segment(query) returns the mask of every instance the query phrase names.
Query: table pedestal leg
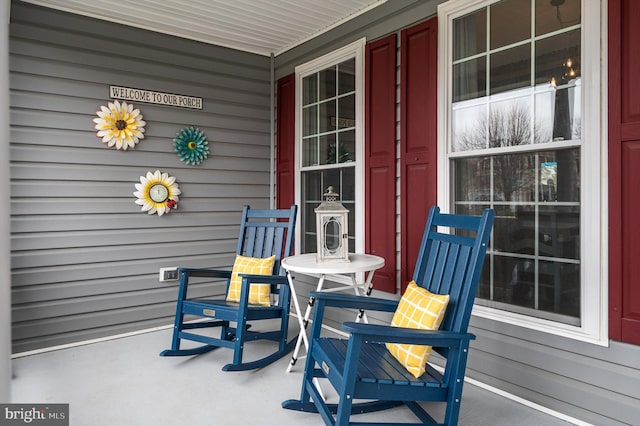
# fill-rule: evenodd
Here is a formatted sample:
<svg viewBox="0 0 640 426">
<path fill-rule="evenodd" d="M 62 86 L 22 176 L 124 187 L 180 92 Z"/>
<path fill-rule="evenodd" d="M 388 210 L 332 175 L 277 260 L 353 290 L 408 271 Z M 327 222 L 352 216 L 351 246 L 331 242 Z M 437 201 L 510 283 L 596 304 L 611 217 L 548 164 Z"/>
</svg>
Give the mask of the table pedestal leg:
<svg viewBox="0 0 640 426">
<path fill-rule="evenodd" d="M 305 348 L 308 352 L 309 346 L 309 342 L 306 334 L 306 330 L 309 320 L 315 299 L 310 298 L 306 308 L 304 316 L 301 316 L 301 312 L 298 300 L 295 291 L 295 287 L 292 282 L 291 274 L 287 273 L 288 278 L 291 290 L 297 317 L 300 328 L 300 332 L 296 344 L 291 360 L 287 368 L 287 372 L 289 373 L 299 358 L 305 358 L 305 356 L 298 357 L 301 346 L 304 343 Z M 320 291 L 323 286 L 325 275 L 321 274 L 319 279 L 316 291 Z"/>
<path fill-rule="evenodd" d="M 373 276 L 373 271 L 367 274 L 363 287 L 365 290 L 365 295 L 368 296 L 370 295 L 373 288 L 372 284 L 371 284 Z M 368 319 L 364 310 L 365 309 L 360 309 L 358 314 L 356 318 L 356 322 L 360 322 L 362 319 L 366 323 L 368 323 Z M 351 276 L 352 280 L 355 294 L 359 296 L 360 294 L 355 274 Z"/>
</svg>

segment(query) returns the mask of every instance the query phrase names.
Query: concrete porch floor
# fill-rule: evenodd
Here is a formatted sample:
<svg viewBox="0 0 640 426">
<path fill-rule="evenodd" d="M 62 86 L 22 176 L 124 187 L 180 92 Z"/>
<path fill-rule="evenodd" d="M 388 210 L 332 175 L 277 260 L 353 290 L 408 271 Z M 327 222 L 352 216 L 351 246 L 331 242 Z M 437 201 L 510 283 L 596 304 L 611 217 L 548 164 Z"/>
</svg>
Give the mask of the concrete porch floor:
<svg viewBox="0 0 640 426">
<path fill-rule="evenodd" d="M 170 346 L 171 330 L 167 329 L 113 340 L 16 358 L 13 360 L 12 403 L 70 403 L 70 426 L 111 425 L 130 426 L 163 425 L 195 426 L 260 425 L 323 425 L 320 415 L 290 411 L 281 408 L 281 401 L 299 397 L 304 360 L 300 360 L 290 373 L 285 372 L 290 358 L 283 359 L 264 369 L 246 372 L 224 372 L 220 369 L 231 360 L 231 351 L 223 348 L 197 357 L 160 357 L 158 352 Z M 464 388 L 459 425 L 525 426 L 540 425 L 550 426 L 571 424 L 481 388 L 467 383 Z M 357 416 L 356 421 L 417 421 L 407 408 L 400 407 L 392 410 Z M 247 345 L 245 352 L 250 357 L 253 351 L 261 351 L 260 345 L 269 343 L 254 342 Z M 329 385 L 325 384 L 323 389 L 327 394 Z"/>
</svg>

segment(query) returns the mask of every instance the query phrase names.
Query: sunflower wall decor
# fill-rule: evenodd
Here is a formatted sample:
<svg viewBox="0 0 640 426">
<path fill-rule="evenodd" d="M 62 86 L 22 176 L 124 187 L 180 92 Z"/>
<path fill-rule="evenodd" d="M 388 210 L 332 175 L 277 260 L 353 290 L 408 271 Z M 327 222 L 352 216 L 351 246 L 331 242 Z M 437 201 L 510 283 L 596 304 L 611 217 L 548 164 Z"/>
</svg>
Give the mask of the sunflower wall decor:
<svg viewBox="0 0 640 426">
<path fill-rule="evenodd" d="M 185 162 L 187 164 L 198 165 L 209 156 L 209 151 L 208 143 L 206 135 L 202 131 L 197 128 L 191 127 L 185 127 L 178 132 L 173 140 L 174 147 L 181 161 Z"/>
<path fill-rule="evenodd" d="M 173 209 L 177 209 L 179 198 L 181 191 L 175 177 L 168 176 L 168 173 L 162 173 L 159 169 L 154 172 L 147 172 L 146 176 L 140 176 L 140 183 L 134 184 L 137 191 L 133 193 L 137 198 L 134 203 L 142 206 L 141 211 L 145 211 L 149 214 L 157 214 L 161 216 L 168 213 Z"/>
<path fill-rule="evenodd" d="M 102 142 L 107 144 L 108 148 L 115 146 L 116 150 L 134 148 L 139 141 L 144 138 L 144 127 L 146 124 L 139 109 L 134 109 L 133 105 L 116 100 L 113 102 L 109 102 L 107 106 L 101 106 L 101 110 L 96 112 L 99 117 L 92 119 L 95 124 L 94 128 L 97 130 L 96 136 L 102 138 Z"/>
</svg>

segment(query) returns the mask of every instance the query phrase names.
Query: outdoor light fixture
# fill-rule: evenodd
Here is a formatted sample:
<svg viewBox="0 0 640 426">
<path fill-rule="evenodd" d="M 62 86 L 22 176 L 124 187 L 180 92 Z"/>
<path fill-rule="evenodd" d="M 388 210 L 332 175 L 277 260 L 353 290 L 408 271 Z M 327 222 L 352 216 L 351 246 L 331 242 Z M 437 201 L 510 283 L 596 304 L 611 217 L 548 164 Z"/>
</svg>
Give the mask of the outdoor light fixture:
<svg viewBox="0 0 640 426">
<path fill-rule="evenodd" d="M 333 187 L 329 186 L 324 196 L 325 200 L 314 210 L 316 215 L 317 245 L 317 249 L 316 262 L 349 262 L 348 249 L 348 211 L 338 200 L 339 194 L 333 192 Z"/>
</svg>

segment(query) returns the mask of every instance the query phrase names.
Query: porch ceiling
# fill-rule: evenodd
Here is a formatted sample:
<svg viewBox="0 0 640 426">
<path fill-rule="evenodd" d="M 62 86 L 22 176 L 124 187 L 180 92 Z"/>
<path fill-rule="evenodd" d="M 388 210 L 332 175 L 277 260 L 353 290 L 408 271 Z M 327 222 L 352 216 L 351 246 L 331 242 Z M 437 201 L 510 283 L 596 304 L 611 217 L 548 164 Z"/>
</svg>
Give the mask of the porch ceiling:
<svg viewBox="0 0 640 426">
<path fill-rule="evenodd" d="M 271 54 L 277 55 L 359 15 L 386 2 L 386 0 L 109 0 L 21 0 L 25 2 L 154 31 L 267 56 Z"/>
</svg>

